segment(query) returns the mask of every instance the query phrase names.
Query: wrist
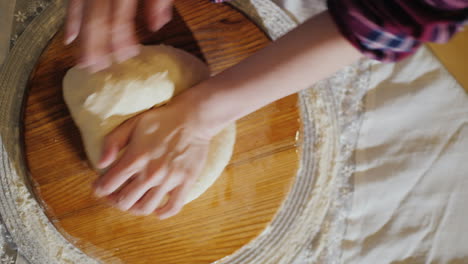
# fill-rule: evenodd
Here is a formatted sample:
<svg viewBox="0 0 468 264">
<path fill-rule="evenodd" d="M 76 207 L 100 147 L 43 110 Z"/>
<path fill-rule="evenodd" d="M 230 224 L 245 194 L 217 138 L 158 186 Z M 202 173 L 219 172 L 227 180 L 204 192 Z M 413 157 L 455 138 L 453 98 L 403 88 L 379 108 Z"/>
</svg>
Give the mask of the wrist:
<svg viewBox="0 0 468 264">
<path fill-rule="evenodd" d="M 213 93 L 203 83 L 191 88 L 177 96 L 167 105 L 174 110 L 174 114 L 182 116 L 182 120 L 190 129 L 203 137 L 210 138 L 217 134 L 230 123 L 235 121 L 228 117 L 230 116 L 226 109 L 221 101 L 218 102 Z"/>
</svg>

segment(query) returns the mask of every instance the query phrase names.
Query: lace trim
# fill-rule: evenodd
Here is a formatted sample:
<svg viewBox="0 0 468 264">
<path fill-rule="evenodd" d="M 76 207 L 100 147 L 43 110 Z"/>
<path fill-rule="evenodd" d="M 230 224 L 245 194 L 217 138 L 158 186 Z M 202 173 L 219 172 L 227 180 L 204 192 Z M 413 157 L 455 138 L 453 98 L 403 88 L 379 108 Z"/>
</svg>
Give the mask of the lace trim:
<svg viewBox="0 0 468 264">
<path fill-rule="evenodd" d="M 12 29 L 12 34 L 10 40 L 10 48 L 12 48 L 18 39 L 19 36 L 23 33 L 26 28 L 34 18 L 38 16 L 45 10 L 52 0 L 44 0 L 22 1 L 17 0 L 16 4 Z"/>
<path fill-rule="evenodd" d="M 34 66 L 37 59 L 50 38 L 54 35 L 62 23 L 65 13 L 65 7 L 55 0 L 44 10 L 42 14 L 32 21 L 17 40 L 0 72 L 0 88 L 1 92 L 0 101 L 0 179 L 1 183 L 0 200 L 0 212 L 4 226 L 11 236 L 11 240 L 16 244 L 21 254 L 32 263 L 98 263 L 87 256 L 68 241 L 57 231 L 42 210 L 39 204 L 33 197 L 27 185 L 27 171 L 23 160 L 19 135 L 19 127 L 18 122 L 20 118 L 22 99 L 29 75 Z M 13 257 L 0 260 L 5 263 L 14 263 Z"/>
<path fill-rule="evenodd" d="M 368 89 L 370 74 L 370 60 L 364 60 L 345 68 L 330 78 L 319 83 L 309 89 L 299 93 L 299 102 L 303 124 L 302 135 L 302 153 L 300 167 L 292 190 L 268 228 L 253 241 L 231 256 L 218 262 L 221 263 L 341 263 L 341 244 L 346 228 L 345 218 L 351 206 L 352 189 L 352 178 L 355 168 L 353 153 L 357 142 L 363 109 L 363 98 Z M 272 12 L 270 1 L 252 0 L 258 9 L 262 9 L 259 13 L 274 40 L 291 29 L 291 25 L 277 29 L 271 16 Z M 316 10 L 317 14 L 323 10 Z"/>
<path fill-rule="evenodd" d="M 328 183 L 329 202 L 326 214 L 321 223 L 321 232 L 315 237 L 309 238 L 304 247 L 293 263 L 342 263 L 341 252 L 342 241 L 346 230 L 346 224 L 345 220 L 351 208 L 353 188 L 352 179 L 355 169 L 354 151 L 356 146 L 362 121 L 363 105 L 363 99 L 368 89 L 370 76 L 370 60 L 362 60 L 357 64 L 347 67 L 334 75 L 333 77 L 318 84 L 313 88 L 325 98 L 330 117 L 329 124 L 334 126 L 335 142 L 334 157 L 323 161 L 332 163 L 330 170 L 325 172 L 333 175 Z M 309 104 L 314 104 L 315 97 L 307 94 Z M 316 139 L 319 143 L 325 140 L 319 135 Z M 316 151 L 314 155 L 324 155 L 324 152 Z M 328 176 L 319 174 L 315 177 L 322 178 Z"/>
</svg>

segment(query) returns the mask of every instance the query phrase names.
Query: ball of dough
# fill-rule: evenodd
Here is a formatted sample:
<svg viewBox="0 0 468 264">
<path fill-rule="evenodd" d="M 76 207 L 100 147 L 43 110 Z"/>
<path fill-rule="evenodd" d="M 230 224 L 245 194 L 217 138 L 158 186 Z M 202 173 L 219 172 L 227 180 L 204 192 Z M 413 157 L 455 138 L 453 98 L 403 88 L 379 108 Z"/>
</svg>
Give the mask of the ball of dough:
<svg viewBox="0 0 468 264">
<path fill-rule="evenodd" d="M 128 119 L 155 106 L 162 105 L 180 92 L 193 86 L 209 77 L 209 69 L 204 63 L 194 56 L 182 50 L 167 46 L 159 45 L 157 46 L 143 46 L 141 52 L 138 56 L 119 64 L 114 64 L 108 69 L 92 74 L 75 67 L 68 71 L 63 80 L 63 95 L 72 117 L 80 131 L 88 159 L 95 168 L 100 156 L 104 138 L 109 132 Z M 208 189 L 220 175 L 231 158 L 235 139 L 235 125 L 230 125 L 216 136 L 212 140 L 205 166 L 196 183 L 187 197 L 186 203 L 195 199 Z"/>
</svg>

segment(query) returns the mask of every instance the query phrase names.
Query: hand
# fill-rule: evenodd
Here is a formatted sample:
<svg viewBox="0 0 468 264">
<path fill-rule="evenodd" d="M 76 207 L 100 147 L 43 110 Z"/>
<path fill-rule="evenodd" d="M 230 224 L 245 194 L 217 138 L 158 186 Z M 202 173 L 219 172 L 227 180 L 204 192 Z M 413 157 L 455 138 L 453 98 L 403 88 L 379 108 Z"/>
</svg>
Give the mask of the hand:
<svg viewBox="0 0 468 264">
<path fill-rule="evenodd" d="M 168 105 L 155 109 L 149 110 L 125 122 L 106 137 L 103 149 L 103 154 L 99 163 L 99 168 L 105 168 L 114 163 L 108 171 L 95 182 L 95 194 L 100 197 L 107 196 L 116 207 L 124 211 L 129 211 L 138 215 L 148 215 L 155 211 L 161 219 L 173 216 L 179 212 L 184 205 L 187 194 L 195 182 L 205 162 L 211 137 L 201 132 L 193 118 L 186 115 L 189 111 L 173 105 Z M 167 194 L 170 198 L 162 208 L 156 209 L 163 202 Z M 126 147 L 121 158 L 117 159 L 119 152 Z"/>
<path fill-rule="evenodd" d="M 84 68 L 88 68 L 92 73 L 106 68 L 111 65 L 113 57 L 118 62 L 131 58 L 139 53 L 138 41 L 135 32 L 135 19 L 138 0 L 70 0 L 68 6 L 65 36 L 65 44 L 69 44 L 79 38 L 80 53 L 78 62 L 78 66 Z M 155 32 L 172 19 L 172 10 L 173 0 L 145 0 L 145 5 L 146 19 L 150 29 Z"/>
</svg>

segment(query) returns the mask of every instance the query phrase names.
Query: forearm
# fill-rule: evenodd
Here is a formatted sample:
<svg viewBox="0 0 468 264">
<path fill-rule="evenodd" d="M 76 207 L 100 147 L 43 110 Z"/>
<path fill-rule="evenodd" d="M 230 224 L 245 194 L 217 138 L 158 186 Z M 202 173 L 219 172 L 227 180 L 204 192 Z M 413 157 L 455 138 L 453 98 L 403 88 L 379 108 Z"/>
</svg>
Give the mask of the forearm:
<svg viewBox="0 0 468 264">
<path fill-rule="evenodd" d="M 183 94 L 176 100 L 180 103 L 190 105 L 193 109 L 199 122 L 208 124 L 217 131 L 226 125 L 276 100 L 309 87 L 313 84 L 329 76 L 341 68 L 355 61 L 362 55 L 342 37 L 326 11 L 308 21 L 269 46 L 233 67 L 223 72 Z"/>
</svg>

